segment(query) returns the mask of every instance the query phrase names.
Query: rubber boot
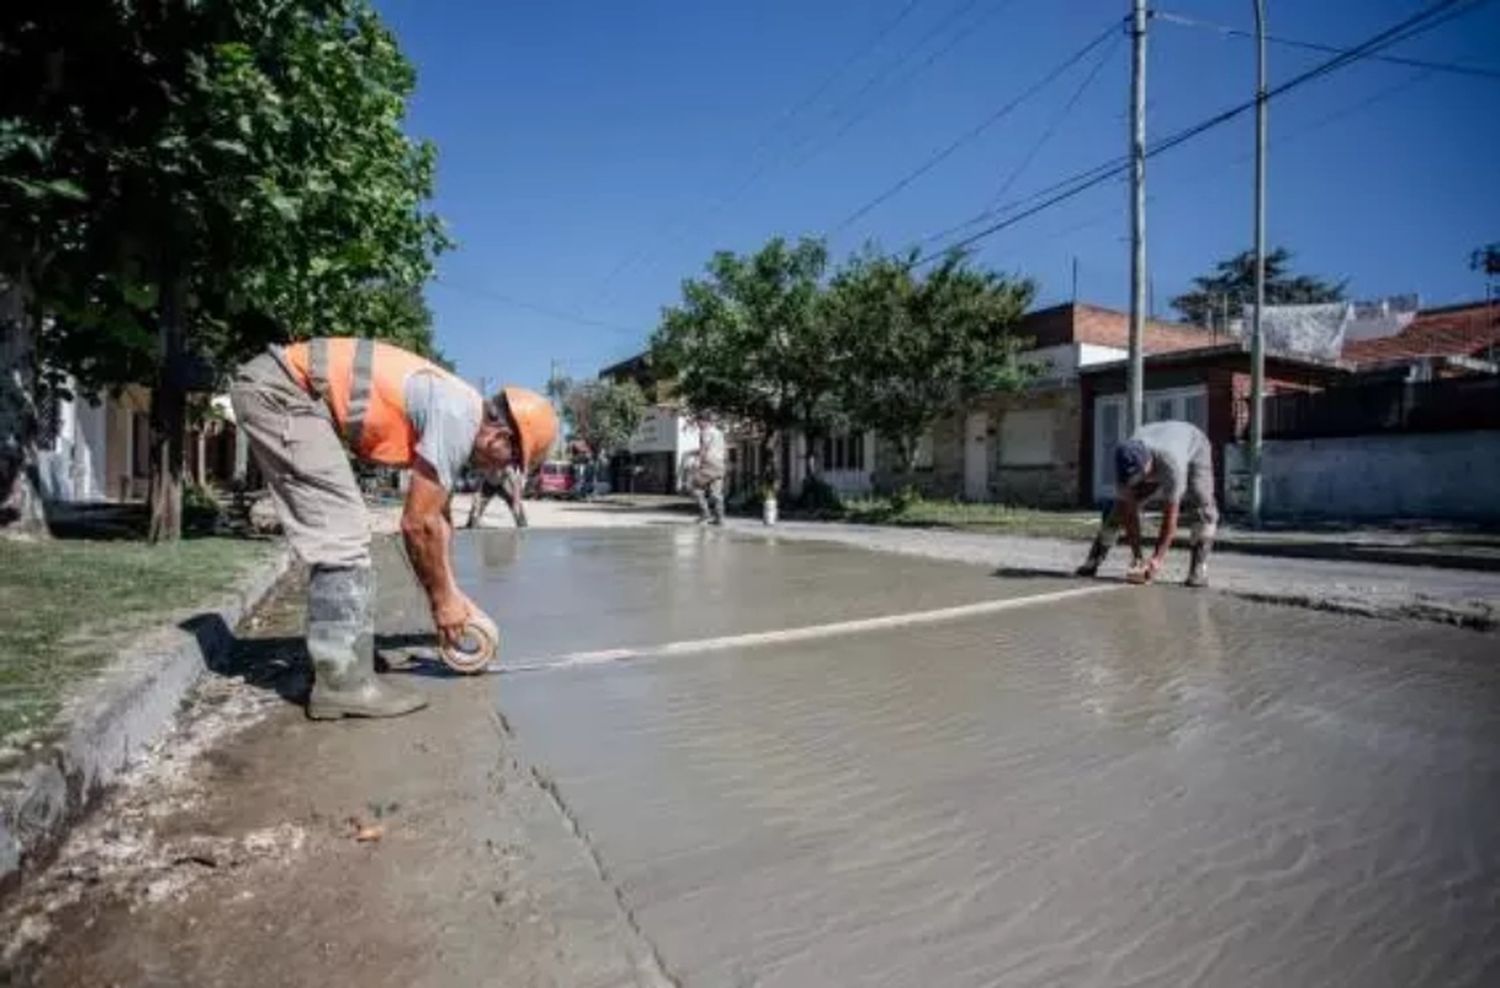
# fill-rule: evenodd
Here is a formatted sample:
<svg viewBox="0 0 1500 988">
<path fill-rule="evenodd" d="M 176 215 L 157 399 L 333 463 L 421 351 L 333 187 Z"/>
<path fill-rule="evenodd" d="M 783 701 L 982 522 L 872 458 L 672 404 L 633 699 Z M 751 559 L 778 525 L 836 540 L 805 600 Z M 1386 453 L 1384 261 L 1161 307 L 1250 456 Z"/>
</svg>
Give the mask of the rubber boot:
<svg viewBox="0 0 1500 988">
<path fill-rule="evenodd" d="M 1192 546 L 1189 573 L 1186 582 L 1186 586 L 1194 588 L 1204 588 L 1208 586 L 1207 563 L 1211 548 L 1211 543 L 1204 541 L 1194 542 Z"/>
<path fill-rule="evenodd" d="M 1096 576 L 1100 566 L 1107 556 L 1111 547 L 1102 536 L 1095 540 L 1085 563 L 1075 571 L 1077 576 L 1091 578 Z"/>
<path fill-rule="evenodd" d="M 383 682 L 375 675 L 372 600 L 374 588 L 373 570 L 369 567 L 330 568 L 314 567 L 309 580 L 307 644 L 314 670 L 314 680 L 306 710 L 310 719 L 335 719 L 343 717 L 394 717 L 415 711 L 427 705 L 425 696 L 409 688 Z"/>
</svg>

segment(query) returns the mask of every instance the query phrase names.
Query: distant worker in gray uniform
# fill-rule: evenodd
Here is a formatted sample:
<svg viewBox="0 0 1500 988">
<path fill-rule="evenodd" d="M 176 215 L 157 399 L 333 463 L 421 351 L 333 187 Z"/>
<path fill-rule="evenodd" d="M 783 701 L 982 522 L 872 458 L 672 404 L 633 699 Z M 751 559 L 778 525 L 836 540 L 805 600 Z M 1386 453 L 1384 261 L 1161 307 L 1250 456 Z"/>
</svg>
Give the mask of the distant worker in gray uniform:
<svg viewBox="0 0 1500 988">
<path fill-rule="evenodd" d="M 722 526 L 724 518 L 724 482 L 727 470 L 726 442 L 723 432 L 706 414 L 698 417 L 699 441 L 695 465 L 690 478 L 691 488 L 698 503 L 700 514 L 699 522 Z"/>
<path fill-rule="evenodd" d="M 470 513 L 466 524 L 467 528 L 476 528 L 490 501 L 498 495 L 508 505 L 516 528 L 528 528 L 524 502 L 525 475 L 513 465 L 500 470 L 485 471 L 480 474 L 479 483 L 472 497 Z"/>
<path fill-rule="evenodd" d="M 1094 577 L 1124 525 L 1132 551 L 1132 563 L 1126 578 L 1133 583 L 1149 583 L 1159 573 L 1178 527 L 1181 506 L 1186 500 L 1196 511 L 1192 532 L 1191 561 L 1186 584 L 1191 587 L 1207 587 L 1207 563 L 1218 524 L 1211 445 L 1202 431 L 1188 422 L 1166 421 L 1144 425 L 1115 449 L 1116 499 L 1101 525 L 1086 562 L 1077 570 L 1079 576 Z M 1154 553 L 1148 561 L 1141 558 L 1141 508 L 1149 502 L 1158 500 L 1162 505 L 1162 522 Z"/>
</svg>

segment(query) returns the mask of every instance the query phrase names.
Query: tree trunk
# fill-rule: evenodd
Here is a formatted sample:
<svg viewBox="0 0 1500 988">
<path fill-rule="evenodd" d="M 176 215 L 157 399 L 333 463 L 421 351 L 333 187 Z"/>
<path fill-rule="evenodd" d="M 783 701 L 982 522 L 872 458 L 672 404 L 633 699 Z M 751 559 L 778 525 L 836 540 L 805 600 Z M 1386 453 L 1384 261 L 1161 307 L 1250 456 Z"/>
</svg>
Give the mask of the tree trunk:
<svg viewBox="0 0 1500 988">
<path fill-rule="evenodd" d="M 38 433 L 37 411 L 34 396 L 36 382 L 35 321 L 26 284 L 0 280 L 0 536 L 27 539 L 47 538 L 50 534 L 36 479 L 36 456 L 35 443 Z"/>
<path fill-rule="evenodd" d="M 181 304 L 183 288 L 174 266 L 169 262 L 164 265 L 161 284 L 160 325 L 161 357 L 151 403 L 150 426 L 149 491 L 150 520 L 148 538 L 151 543 L 179 541 L 182 533 L 182 498 L 186 412 L 186 394 L 184 384 L 185 329 Z"/>
</svg>

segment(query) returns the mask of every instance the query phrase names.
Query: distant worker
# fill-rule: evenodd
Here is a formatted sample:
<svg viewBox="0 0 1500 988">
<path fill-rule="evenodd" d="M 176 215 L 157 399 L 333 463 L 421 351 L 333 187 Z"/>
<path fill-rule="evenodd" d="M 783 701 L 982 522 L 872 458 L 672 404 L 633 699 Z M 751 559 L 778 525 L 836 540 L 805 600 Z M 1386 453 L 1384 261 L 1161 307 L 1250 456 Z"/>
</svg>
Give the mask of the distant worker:
<svg viewBox="0 0 1500 988">
<path fill-rule="evenodd" d="M 706 413 L 697 417 L 698 439 L 695 461 L 691 467 L 689 482 L 700 511 L 699 522 L 721 526 L 724 521 L 724 482 L 727 470 L 726 442 L 723 432 Z"/>
<path fill-rule="evenodd" d="M 489 502 L 497 496 L 501 497 L 509 509 L 516 527 L 523 528 L 528 526 L 524 503 L 525 474 L 515 464 L 498 471 L 485 471 L 480 473 L 478 486 L 473 494 L 469 516 L 466 525 L 469 529 L 476 528 Z"/>
<path fill-rule="evenodd" d="M 420 692 L 381 681 L 373 671 L 373 575 L 367 512 L 348 456 L 390 467 L 410 467 L 410 483 L 400 524 L 406 548 L 426 595 L 437 631 L 444 645 L 458 647 L 468 621 L 483 614 L 457 585 L 451 562 L 450 492 L 466 464 L 488 471 L 538 464 L 557 432 L 557 418 L 546 398 L 523 388 L 508 387 L 488 400 L 463 381 L 432 362 L 394 346 L 367 339 L 323 338 L 273 348 L 238 368 L 230 393 L 238 425 L 246 431 L 289 541 L 311 570 L 308 587 L 307 646 L 315 672 L 306 712 L 313 719 L 398 716 L 426 706 Z"/>
<path fill-rule="evenodd" d="M 1126 577 L 1132 583 L 1150 583 L 1159 572 L 1178 529 L 1180 509 L 1185 499 L 1195 509 L 1189 573 L 1185 584 L 1191 587 L 1207 587 L 1207 564 L 1218 522 L 1211 447 L 1205 434 L 1189 422 L 1165 421 L 1141 426 L 1132 437 L 1118 445 L 1115 452 L 1116 499 L 1103 522 L 1085 564 L 1077 571 L 1080 576 L 1094 577 L 1124 525 L 1132 552 L 1132 562 Z M 1157 500 L 1162 504 L 1162 522 L 1154 553 L 1150 559 L 1143 562 L 1141 547 L 1141 509 L 1147 502 Z"/>
</svg>

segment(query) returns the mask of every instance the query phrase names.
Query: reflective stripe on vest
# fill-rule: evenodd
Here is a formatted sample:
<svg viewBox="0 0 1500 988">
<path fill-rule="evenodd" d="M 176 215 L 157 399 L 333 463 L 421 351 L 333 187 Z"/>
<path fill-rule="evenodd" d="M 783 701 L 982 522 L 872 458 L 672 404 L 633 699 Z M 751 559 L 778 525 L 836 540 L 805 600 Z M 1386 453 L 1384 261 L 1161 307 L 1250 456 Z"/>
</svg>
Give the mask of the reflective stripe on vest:
<svg viewBox="0 0 1500 988">
<path fill-rule="evenodd" d="M 367 461 L 393 466 L 407 466 L 414 456 L 419 439 L 405 405 L 405 383 L 413 373 L 430 373 L 454 382 L 472 393 L 472 389 L 448 372 L 424 358 L 394 346 L 365 338 L 318 338 L 285 346 L 280 355 L 298 383 L 328 408 L 333 423 L 350 450 Z M 475 405 L 483 405 L 479 394 L 473 393 Z"/>
<path fill-rule="evenodd" d="M 353 368 L 351 392 L 346 429 L 346 439 L 352 449 L 360 449 L 367 414 L 370 406 L 375 348 L 374 339 L 360 338 L 356 345 Z"/>
</svg>

